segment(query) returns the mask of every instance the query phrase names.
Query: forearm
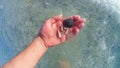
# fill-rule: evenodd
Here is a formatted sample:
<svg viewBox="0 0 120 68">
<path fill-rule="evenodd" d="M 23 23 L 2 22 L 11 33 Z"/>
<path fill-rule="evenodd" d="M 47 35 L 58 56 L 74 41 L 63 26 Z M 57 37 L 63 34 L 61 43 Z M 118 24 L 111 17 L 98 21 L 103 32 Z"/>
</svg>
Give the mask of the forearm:
<svg viewBox="0 0 120 68">
<path fill-rule="evenodd" d="M 33 68 L 37 63 L 42 56 L 47 50 L 47 49 L 44 44 L 41 38 L 40 37 L 36 37 L 32 42 L 29 46 L 28 44 L 28 47 L 25 49 L 19 54 L 7 63 L 5 65 L 4 64 L 2 68 L 9 68 L 7 67 L 12 68 Z"/>
</svg>

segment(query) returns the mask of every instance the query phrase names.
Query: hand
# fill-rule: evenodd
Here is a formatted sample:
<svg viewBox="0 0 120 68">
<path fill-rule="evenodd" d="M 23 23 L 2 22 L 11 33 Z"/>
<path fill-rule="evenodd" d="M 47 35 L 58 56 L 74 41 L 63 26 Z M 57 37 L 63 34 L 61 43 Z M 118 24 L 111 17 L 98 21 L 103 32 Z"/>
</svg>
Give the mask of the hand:
<svg viewBox="0 0 120 68">
<path fill-rule="evenodd" d="M 63 21 L 67 19 L 73 19 L 74 21 L 74 23 L 72 27 L 70 28 L 69 29 L 68 34 L 73 34 L 73 36 L 76 36 L 79 32 L 79 31 L 84 25 L 85 19 L 84 18 L 80 18 L 80 16 L 78 15 L 71 16 L 67 18 L 63 19 L 62 15 L 58 15 L 58 16 L 53 17 L 45 21 L 41 29 L 40 30 L 39 34 L 38 35 L 40 36 L 44 43 L 46 47 L 57 46 L 55 45 L 62 44 L 60 43 L 67 41 L 65 40 L 69 39 L 69 37 L 66 33 L 65 35 L 66 30 L 63 29 L 63 31 L 59 30 L 61 29 L 61 26 L 63 26 Z M 60 38 L 59 35 L 58 30 L 62 31 L 60 32 L 61 34 Z"/>
</svg>

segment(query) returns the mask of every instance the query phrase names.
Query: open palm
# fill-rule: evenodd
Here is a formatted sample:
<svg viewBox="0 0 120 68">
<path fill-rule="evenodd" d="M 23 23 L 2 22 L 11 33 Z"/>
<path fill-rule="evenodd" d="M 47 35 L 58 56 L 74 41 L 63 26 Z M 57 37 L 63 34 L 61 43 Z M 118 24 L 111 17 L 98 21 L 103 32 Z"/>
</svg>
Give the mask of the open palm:
<svg viewBox="0 0 120 68">
<path fill-rule="evenodd" d="M 78 33 L 80 28 L 81 29 L 84 25 L 85 19 L 83 18 L 79 18 L 81 17 L 77 15 L 71 16 L 67 18 L 63 19 L 62 15 L 58 15 L 58 16 L 53 17 L 45 21 L 41 29 L 40 30 L 39 35 L 43 40 L 46 46 L 48 47 L 55 46 L 62 43 L 63 41 L 64 43 L 67 39 L 68 38 L 67 35 L 66 35 L 64 30 L 60 33 L 62 33 L 61 37 L 58 36 L 58 31 L 61 27 L 63 25 L 63 21 L 66 19 L 73 19 L 75 21 L 73 25 L 69 30 L 69 33 L 72 33 L 75 37 Z"/>
</svg>

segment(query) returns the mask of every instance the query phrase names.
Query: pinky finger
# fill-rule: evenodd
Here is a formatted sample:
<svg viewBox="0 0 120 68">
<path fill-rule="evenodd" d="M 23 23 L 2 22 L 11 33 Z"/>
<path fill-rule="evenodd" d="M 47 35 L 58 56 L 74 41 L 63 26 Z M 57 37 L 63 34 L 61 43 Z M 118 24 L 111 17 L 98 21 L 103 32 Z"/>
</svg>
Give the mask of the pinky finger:
<svg viewBox="0 0 120 68">
<path fill-rule="evenodd" d="M 74 34 L 72 35 L 77 35 L 79 32 L 79 28 L 75 26 L 76 27 L 71 28 L 69 32 L 70 33 Z"/>
</svg>

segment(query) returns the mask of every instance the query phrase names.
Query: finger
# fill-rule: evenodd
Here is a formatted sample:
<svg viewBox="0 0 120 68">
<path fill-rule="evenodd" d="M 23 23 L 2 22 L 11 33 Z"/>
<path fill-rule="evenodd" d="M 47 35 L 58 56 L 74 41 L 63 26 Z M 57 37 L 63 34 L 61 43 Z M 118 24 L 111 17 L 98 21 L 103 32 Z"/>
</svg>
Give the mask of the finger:
<svg viewBox="0 0 120 68">
<path fill-rule="evenodd" d="M 64 20 L 70 19 L 74 21 L 75 22 L 81 19 L 79 15 L 74 15 L 67 18 L 64 18 L 63 21 L 64 24 Z"/>
<path fill-rule="evenodd" d="M 57 22 L 52 24 L 55 24 L 58 29 L 61 29 L 62 23 L 62 21 L 55 21 Z"/>
<path fill-rule="evenodd" d="M 45 22 L 51 24 L 56 23 L 56 21 L 62 20 L 62 16 L 63 18 L 62 14 L 55 16 L 46 20 Z"/>
<path fill-rule="evenodd" d="M 85 18 L 80 18 L 82 19 L 74 23 L 74 26 L 77 26 L 80 30 L 80 28 L 84 27 L 86 19 L 85 21 Z"/>
<path fill-rule="evenodd" d="M 69 29 L 69 33 L 73 33 L 71 34 L 76 35 L 79 31 L 78 27 L 74 26 L 76 27 L 73 27 Z"/>
<path fill-rule="evenodd" d="M 61 42 L 64 42 L 66 40 L 66 36 L 64 35 L 62 35 L 62 37 L 60 39 Z"/>
<path fill-rule="evenodd" d="M 55 21 L 62 20 L 63 16 L 62 14 L 55 16 L 51 19 L 57 20 Z"/>
<path fill-rule="evenodd" d="M 82 18 L 78 15 L 73 15 L 75 16 L 72 16 L 74 21 L 76 22 L 77 21 L 81 19 Z"/>
<path fill-rule="evenodd" d="M 81 19 L 79 15 L 75 15 L 62 19 L 64 20 L 68 19 L 72 19 L 76 21 L 76 20 L 80 20 Z"/>
<path fill-rule="evenodd" d="M 45 23 L 50 25 L 51 24 L 52 24 L 56 21 L 54 19 L 50 18 L 46 20 Z"/>
<path fill-rule="evenodd" d="M 71 32 L 73 35 L 77 35 L 79 33 L 79 29 L 77 27 L 73 27 L 71 30 Z"/>
<path fill-rule="evenodd" d="M 73 19 L 73 16 L 69 16 L 69 17 L 63 19 L 63 24 L 65 20 L 69 19 Z"/>
</svg>

